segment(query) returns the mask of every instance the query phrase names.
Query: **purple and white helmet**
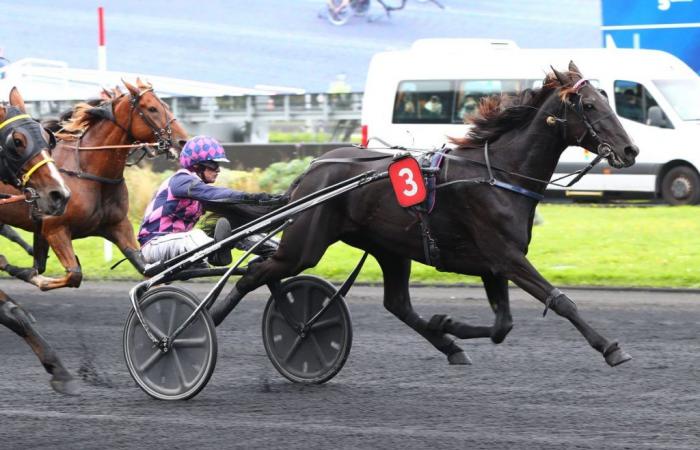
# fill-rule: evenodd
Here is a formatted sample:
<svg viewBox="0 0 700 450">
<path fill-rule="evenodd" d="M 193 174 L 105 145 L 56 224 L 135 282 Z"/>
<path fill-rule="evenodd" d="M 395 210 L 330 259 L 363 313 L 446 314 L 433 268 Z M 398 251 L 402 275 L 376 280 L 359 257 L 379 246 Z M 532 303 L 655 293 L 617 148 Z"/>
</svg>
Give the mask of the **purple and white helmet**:
<svg viewBox="0 0 700 450">
<path fill-rule="evenodd" d="M 180 154 L 179 162 L 182 168 L 190 169 L 194 166 L 204 161 L 230 162 L 226 157 L 225 151 L 222 145 L 216 140 L 207 136 L 196 136 L 188 140 Z"/>
</svg>

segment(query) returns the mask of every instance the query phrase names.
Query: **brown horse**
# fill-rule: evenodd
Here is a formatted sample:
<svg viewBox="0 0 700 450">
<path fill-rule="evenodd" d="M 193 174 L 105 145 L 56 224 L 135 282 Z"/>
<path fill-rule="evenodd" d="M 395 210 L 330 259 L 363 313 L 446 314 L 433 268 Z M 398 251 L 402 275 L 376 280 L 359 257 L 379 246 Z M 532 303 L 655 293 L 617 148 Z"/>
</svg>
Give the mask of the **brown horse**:
<svg viewBox="0 0 700 450">
<path fill-rule="evenodd" d="M 31 218 L 27 206 L 19 203 L 8 207 L 1 222 L 35 232 L 34 268 L 21 268 L 10 265 L 0 256 L 0 268 L 17 277 L 46 290 L 64 287 L 78 287 L 82 280 L 81 266 L 72 246 L 72 240 L 89 236 L 101 236 L 116 244 L 133 265 L 142 273 L 144 267 L 131 224 L 128 219 L 128 192 L 123 175 L 129 154 L 142 143 L 157 141 L 158 152 L 170 152 L 174 154 L 181 148 L 187 138 L 186 132 L 176 121 L 166 104 L 156 96 L 151 85 L 137 80 L 137 86 L 124 82 L 128 92 L 98 106 L 76 105 L 69 121 L 63 124 L 63 131 L 56 136 L 61 138 L 52 155 L 73 194 L 64 216 L 47 218 L 39 222 Z M 49 245 L 67 272 L 65 276 L 58 278 L 43 277 Z M 0 193 L 17 194 L 16 189 L 8 185 L 0 185 Z"/>
<path fill-rule="evenodd" d="M 0 181 L 14 186 L 24 194 L 17 197 L 5 197 L 0 200 L 0 220 L 4 220 L 7 208 L 18 200 L 23 203 L 27 202 L 33 216 L 38 218 L 49 215 L 59 215 L 64 212 L 70 193 L 48 153 L 54 139 L 26 114 L 24 103 L 17 89 L 13 88 L 10 94 L 10 106 L 0 105 Z M 77 394 L 77 385 L 52 348 L 35 328 L 31 316 L 5 293 L 0 289 L 0 324 L 6 326 L 25 340 L 35 353 L 48 373 L 52 375 L 51 386 L 60 393 Z"/>
</svg>

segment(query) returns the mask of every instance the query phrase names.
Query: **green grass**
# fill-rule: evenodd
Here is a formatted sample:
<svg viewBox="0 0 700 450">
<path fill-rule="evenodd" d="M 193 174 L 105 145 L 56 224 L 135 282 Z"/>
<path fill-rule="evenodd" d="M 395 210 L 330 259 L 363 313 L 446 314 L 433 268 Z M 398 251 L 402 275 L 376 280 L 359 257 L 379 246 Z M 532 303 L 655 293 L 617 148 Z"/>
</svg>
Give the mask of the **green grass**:
<svg viewBox="0 0 700 450">
<path fill-rule="evenodd" d="M 617 207 L 562 205 L 542 205 L 538 209 L 545 223 L 534 228 L 529 257 L 532 262 L 548 280 L 557 285 L 679 287 L 700 288 L 700 207 Z M 115 259 L 107 264 L 102 258 L 102 239 L 88 238 L 74 242 L 86 279 L 115 278 L 139 279 L 137 273 L 126 262 L 112 272 L 108 267 L 122 256 L 114 247 Z M 344 279 L 361 255 L 360 251 L 340 243 L 330 248 L 317 268 L 311 272 L 336 281 Z M 411 281 L 429 284 L 478 283 L 478 278 L 438 272 L 429 267 L 414 262 Z M 2 239 L 2 251 L 12 263 L 28 265 L 32 262 L 18 247 Z M 381 273 L 375 261 L 370 258 L 358 280 L 365 282 L 381 282 Z M 53 254 L 49 260 L 48 273 L 56 275 L 64 273 Z"/>
</svg>

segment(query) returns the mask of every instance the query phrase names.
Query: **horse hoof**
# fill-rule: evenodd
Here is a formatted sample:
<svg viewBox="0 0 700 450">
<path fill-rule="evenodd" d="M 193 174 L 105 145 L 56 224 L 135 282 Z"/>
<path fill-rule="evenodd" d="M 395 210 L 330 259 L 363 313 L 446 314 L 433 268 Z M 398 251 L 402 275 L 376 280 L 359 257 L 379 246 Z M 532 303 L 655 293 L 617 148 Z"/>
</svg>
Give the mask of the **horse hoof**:
<svg viewBox="0 0 700 450">
<path fill-rule="evenodd" d="M 80 394 L 80 390 L 79 385 L 75 380 L 72 379 L 68 380 L 51 380 L 50 383 L 51 387 L 57 392 L 66 395 L 72 396 L 76 396 Z"/>
<path fill-rule="evenodd" d="M 448 356 L 448 361 L 450 365 L 471 365 L 472 361 L 465 352 L 459 351 Z"/>
<path fill-rule="evenodd" d="M 8 261 L 4 255 L 0 255 L 0 270 L 6 270 L 7 267 L 9 263 L 8 262 Z"/>
<path fill-rule="evenodd" d="M 494 344 L 499 344 L 503 342 L 513 327 L 513 323 L 497 329 L 491 336 L 491 339 Z"/>
<path fill-rule="evenodd" d="M 604 352 L 604 356 L 607 363 L 612 367 L 619 365 L 632 359 L 630 355 L 620 348 L 618 344 L 614 341 Z"/>
</svg>

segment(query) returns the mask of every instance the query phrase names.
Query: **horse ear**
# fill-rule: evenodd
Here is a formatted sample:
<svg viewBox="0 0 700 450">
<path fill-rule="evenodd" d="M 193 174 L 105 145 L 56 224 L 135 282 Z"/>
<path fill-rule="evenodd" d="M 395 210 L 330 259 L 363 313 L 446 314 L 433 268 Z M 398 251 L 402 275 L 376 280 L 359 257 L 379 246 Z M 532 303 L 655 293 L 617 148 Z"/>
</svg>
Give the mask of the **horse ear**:
<svg viewBox="0 0 700 450">
<path fill-rule="evenodd" d="M 137 77 L 136 82 L 138 88 L 142 90 L 148 89 L 149 88 L 148 84 L 144 83 L 140 78 L 141 77 Z"/>
<path fill-rule="evenodd" d="M 109 99 L 113 99 L 113 95 L 111 92 L 104 88 L 102 88 L 102 94 L 103 94 L 105 98 Z"/>
<path fill-rule="evenodd" d="M 566 76 L 566 75 L 558 71 L 551 66 L 550 66 L 557 79 L 562 86 L 563 86 L 567 85 L 569 81 Z"/>
<path fill-rule="evenodd" d="M 24 101 L 17 88 L 13 87 L 10 92 L 9 100 L 11 105 L 17 107 L 20 111 L 24 113 L 26 112 L 25 105 Z"/>
<path fill-rule="evenodd" d="M 6 114 L 6 108 L 2 105 L 0 105 L 0 123 L 4 121 Z"/>
<path fill-rule="evenodd" d="M 138 97 L 140 92 L 139 89 L 126 81 L 122 79 L 122 82 L 127 89 L 133 97 Z"/>
<path fill-rule="evenodd" d="M 568 70 L 571 72 L 575 73 L 581 77 L 582 79 L 582 74 L 581 72 L 572 60 L 569 63 Z"/>
</svg>

